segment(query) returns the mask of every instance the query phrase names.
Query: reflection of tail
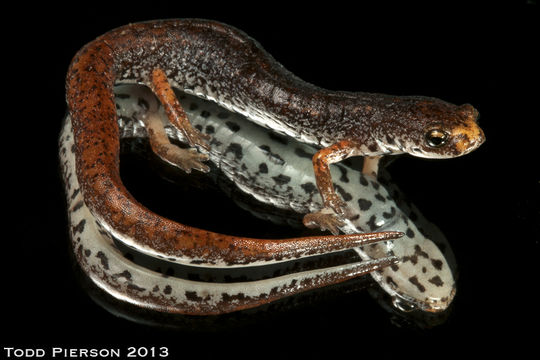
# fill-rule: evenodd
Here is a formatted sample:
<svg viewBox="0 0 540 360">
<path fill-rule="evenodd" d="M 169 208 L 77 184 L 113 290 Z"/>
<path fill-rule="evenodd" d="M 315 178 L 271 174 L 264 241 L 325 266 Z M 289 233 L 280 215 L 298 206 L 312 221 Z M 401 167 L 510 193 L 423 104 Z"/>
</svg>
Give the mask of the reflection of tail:
<svg viewBox="0 0 540 360">
<path fill-rule="evenodd" d="M 396 258 L 389 258 L 307 271 L 263 280 L 232 283 L 217 283 L 192 281 L 174 277 L 165 277 L 160 273 L 154 272 L 132 263 L 119 253 L 108 240 L 93 238 L 94 246 L 100 246 L 101 259 L 106 252 L 108 269 L 104 269 L 100 259 L 89 259 L 81 252 L 77 252 L 78 261 L 85 272 L 97 285 L 115 298 L 146 308 L 168 313 L 198 315 L 213 315 L 227 313 L 257 307 L 292 295 L 342 282 L 398 262 Z"/>
<path fill-rule="evenodd" d="M 67 194 L 71 237 L 76 257 L 82 269 L 99 287 L 119 300 L 163 312 L 196 315 L 205 315 L 225 313 L 256 307 L 291 295 L 345 281 L 396 263 L 398 258 L 392 257 L 295 273 L 268 279 L 234 283 L 209 283 L 164 276 L 160 273 L 149 270 L 128 260 L 111 242 L 109 233 L 101 228 L 103 221 L 97 221 L 87 206 L 75 174 L 75 161 L 71 125 L 68 118 L 61 139 L 61 157 Z M 400 237 L 402 233 L 394 232 L 340 236 L 313 237 L 279 240 L 271 240 L 240 238 L 214 233 L 185 226 L 160 217 L 146 209 L 118 186 L 119 190 L 102 196 L 104 203 L 110 202 L 112 209 L 124 207 L 129 210 L 125 215 L 115 217 L 113 211 L 101 213 L 102 208 L 93 204 L 102 217 L 115 220 L 112 225 L 106 225 L 123 241 L 133 238 L 132 245 L 143 246 L 168 257 L 175 255 L 187 263 L 200 259 L 195 265 L 210 264 L 252 264 L 257 261 L 283 261 L 301 256 L 314 255 Z"/>
</svg>

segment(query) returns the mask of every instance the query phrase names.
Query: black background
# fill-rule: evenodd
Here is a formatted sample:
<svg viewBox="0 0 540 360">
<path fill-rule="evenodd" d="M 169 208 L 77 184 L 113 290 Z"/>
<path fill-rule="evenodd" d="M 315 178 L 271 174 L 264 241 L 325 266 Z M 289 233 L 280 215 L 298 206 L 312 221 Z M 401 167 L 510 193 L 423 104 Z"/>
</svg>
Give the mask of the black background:
<svg viewBox="0 0 540 360">
<path fill-rule="evenodd" d="M 143 6 L 133 3 L 118 5 L 83 4 L 80 8 L 29 7 L 4 14 L 14 20 L 6 29 L 4 58 L 14 62 L 5 75 L 11 105 L 6 101 L 4 157 L 8 217 L 4 225 L 2 273 L 2 346 L 45 347 L 55 346 L 93 348 L 137 346 L 168 346 L 174 358 L 182 358 L 193 351 L 203 357 L 212 355 L 292 357 L 303 353 L 315 356 L 414 356 L 437 357 L 448 354 L 484 354 L 507 349 L 519 354 L 530 348 L 538 317 L 539 194 L 538 155 L 538 82 L 536 69 L 538 38 L 533 31 L 539 24 L 535 2 L 517 2 L 509 8 L 472 8 L 468 6 L 425 8 L 360 7 L 332 2 L 292 9 L 292 3 L 262 2 L 238 6 L 205 2 L 200 5 L 147 3 Z M 282 310 L 270 315 L 218 320 L 215 327 L 193 321 L 176 330 L 138 324 L 111 315 L 91 300 L 76 280 L 70 258 L 63 191 L 57 167 L 57 140 L 65 107 L 63 78 L 72 56 L 83 45 L 108 30 L 130 22 L 173 17 L 194 17 L 214 19 L 239 27 L 261 43 L 280 63 L 304 80 L 329 89 L 434 96 L 456 103 L 471 103 L 479 110 L 487 141 L 478 151 L 459 159 L 437 161 L 403 158 L 392 164 L 391 173 L 401 188 L 428 218 L 438 225 L 450 240 L 460 268 L 457 297 L 446 322 L 427 330 L 394 323 L 389 315 L 363 292 L 321 299 L 297 309 Z M 187 205 L 179 203 L 180 212 Z"/>
</svg>

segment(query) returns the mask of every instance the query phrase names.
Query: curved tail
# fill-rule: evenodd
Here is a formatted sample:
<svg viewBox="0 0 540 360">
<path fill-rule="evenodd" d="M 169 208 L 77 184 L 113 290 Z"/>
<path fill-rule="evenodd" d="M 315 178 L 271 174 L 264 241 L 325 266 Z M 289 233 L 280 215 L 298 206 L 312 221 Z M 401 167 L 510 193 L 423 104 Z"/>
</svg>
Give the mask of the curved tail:
<svg viewBox="0 0 540 360">
<path fill-rule="evenodd" d="M 237 266 L 288 260 L 300 257 L 327 253 L 361 246 L 378 241 L 397 239 L 403 235 L 399 232 L 389 232 L 332 236 L 323 236 L 272 240 L 238 237 L 210 232 L 177 223 L 152 212 L 136 201 L 123 185 L 119 173 L 119 132 L 114 97 L 112 89 L 117 77 L 119 52 L 125 56 L 126 49 L 123 43 L 114 43 L 127 40 L 118 36 L 120 32 L 116 31 L 116 37 L 107 34 L 86 45 L 75 57 L 69 69 L 66 82 L 66 89 L 69 112 L 72 120 L 77 179 L 83 193 L 85 203 L 99 223 L 113 236 L 144 253 L 166 257 L 171 260 L 193 265 Z"/>
</svg>

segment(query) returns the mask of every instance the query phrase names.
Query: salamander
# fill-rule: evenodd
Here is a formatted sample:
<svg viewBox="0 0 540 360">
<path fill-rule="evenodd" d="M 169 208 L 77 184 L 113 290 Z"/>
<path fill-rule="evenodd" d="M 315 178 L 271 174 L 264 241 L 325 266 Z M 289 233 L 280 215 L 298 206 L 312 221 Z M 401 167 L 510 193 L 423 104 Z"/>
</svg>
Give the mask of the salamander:
<svg viewBox="0 0 540 360">
<path fill-rule="evenodd" d="M 469 104 L 458 106 L 437 99 L 417 96 L 401 97 L 377 94 L 329 91 L 304 82 L 283 68 L 255 41 L 238 29 L 212 21 L 187 19 L 157 21 L 127 25 L 105 34 L 83 47 L 72 60 L 66 79 L 66 95 L 73 143 L 68 150 L 73 152 L 73 172 L 66 172 L 68 188 L 73 190 L 69 197 L 83 200 L 72 205 L 79 209 L 86 208 L 101 231 L 150 255 L 163 257 L 175 262 L 196 266 L 216 266 L 227 267 L 260 265 L 358 247 L 373 242 L 397 239 L 404 234 L 397 231 L 336 235 L 358 214 L 347 206 L 346 201 L 334 187 L 329 165 L 359 154 L 365 157 L 363 172 L 377 174 L 379 156 L 406 153 L 422 157 L 443 158 L 461 156 L 477 148 L 485 139 L 477 124 L 478 112 Z M 304 217 L 304 225 L 330 230 L 334 235 L 274 240 L 254 239 L 215 233 L 177 223 L 152 212 L 139 203 L 123 186 L 119 173 L 119 147 L 120 131 L 113 90 L 114 84 L 140 84 L 150 88 L 163 107 L 169 123 L 188 140 L 189 150 L 171 144 L 151 109 L 142 116 L 153 151 L 165 161 L 189 172 L 193 170 L 206 172 L 213 137 L 193 127 L 172 88 L 207 99 L 279 134 L 285 135 L 320 148 L 312 157 L 311 168 L 322 203 Z M 391 255 L 363 269 L 363 274 L 396 262 Z M 85 223 L 83 219 L 72 227 L 78 231 Z"/>
<path fill-rule="evenodd" d="M 70 119 L 68 117 L 61 140 L 64 176 L 70 185 L 68 191 L 72 238 L 77 259 L 87 274 L 105 291 L 122 300 L 163 311 L 184 313 L 217 314 L 256 306 L 313 288 L 315 284 L 325 286 L 371 271 L 372 276 L 391 297 L 398 308 L 417 308 L 427 311 L 440 311 L 447 308 L 455 295 L 455 281 L 448 261 L 452 260 L 449 243 L 425 220 L 417 223 L 422 217 L 419 211 L 394 200 L 399 194 L 386 179 L 384 185 L 371 175 L 342 164 L 331 165 L 336 187 L 346 203 L 355 214 L 360 214 L 339 229 L 346 233 L 372 231 L 397 230 L 407 234 L 399 240 L 383 242 L 355 249 L 364 262 L 301 272 L 260 280 L 228 284 L 199 281 L 190 281 L 174 276 L 163 277 L 160 273 L 138 266 L 123 256 L 123 251 L 145 253 L 145 248 L 133 241 L 124 243 L 123 249 L 91 214 L 85 205 L 74 175 L 74 155 L 71 151 L 73 142 Z M 237 188 L 273 208 L 290 210 L 301 215 L 322 209 L 322 199 L 316 190 L 314 174 L 310 172 L 311 156 L 317 151 L 313 147 L 282 137 L 251 123 L 243 117 L 190 95 L 179 93 L 179 99 L 194 127 L 213 137 L 209 159 Z M 154 118 L 165 124 L 164 129 L 168 138 L 185 143 L 185 137 L 169 123 L 164 112 L 148 89 L 131 85 L 122 85 L 115 88 L 121 138 L 146 138 L 149 134 L 142 119 L 150 109 L 157 111 Z M 168 265 L 160 264 L 161 268 L 173 265 L 165 253 L 152 254 Z M 273 212 L 255 215 L 275 221 L 279 216 Z M 289 224 L 295 221 L 291 215 L 279 220 Z M 243 275 L 254 269 L 240 270 Z M 445 249 L 444 253 L 438 248 L 439 244 Z M 242 298 L 241 302 L 230 300 Z M 402 259 L 399 263 L 391 259 Z"/>
<path fill-rule="evenodd" d="M 329 165 L 360 154 L 366 158 L 365 172 L 376 172 L 379 157 L 383 155 L 406 153 L 426 158 L 446 158 L 464 155 L 479 147 L 486 138 L 477 123 L 478 111 L 468 104 L 458 106 L 435 98 L 415 96 L 395 96 L 357 92 L 329 91 L 305 82 L 292 74 L 265 52 L 261 45 L 238 29 L 214 21 L 185 19 L 154 21 L 127 25 L 108 32 L 85 46 L 76 54 L 69 68 L 66 81 L 68 110 L 73 123 L 77 153 L 77 175 L 89 207 L 120 236 L 132 236 L 152 247 L 167 247 L 172 254 L 178 246 L 192 253 L 197 246 L 192 242 L 179 241 L 178 235 L 187 232 L 184 228 L 152 215 L 127 194 L 118 176 L 118 132 L 112 87 L 116 83 L 135 83 L 149 86 L 164 106 L 170 122 L 187 136 L 191 149 L 180 149 L 152 131 L 150 135 L 153 150 L 165 160 L 188 172 L 192 170 L 209 171 L 206 162 L 210 138 L 191 126 L 171 88 L 176 88 L 216 102 L 221 106 L 243 115 L 252 121 L 280 133 L 322 148 L 313 156 L 313 169 L 316 175 L 316 184 L 324 203 L 323 210 L 305 215 L 304 225 L 330 230 L 334 235 L 338 233 L 338 227 L 350 213 L 333 186 Z M 250 249 L 234 256 L 246 256 L 253 248 L 251 243 L 243 245 Z M 148 238 L 160 238 L 159 243 Z"/>
</svg>

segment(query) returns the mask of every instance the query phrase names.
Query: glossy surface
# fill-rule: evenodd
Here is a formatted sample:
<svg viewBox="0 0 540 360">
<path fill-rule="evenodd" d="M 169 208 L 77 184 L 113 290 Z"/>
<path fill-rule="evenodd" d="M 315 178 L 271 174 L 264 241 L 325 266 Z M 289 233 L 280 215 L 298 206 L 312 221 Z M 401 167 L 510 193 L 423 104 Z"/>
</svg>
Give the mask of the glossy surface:
<svg viewBox="0 0 540 360">
<path fill-rule="evenodd" d="M 537 114 L 534 84 L 530 82 L 537 72 L 537 12 L 533 1 L 522 1 L 500 10 L 485 4 L 475 9 L 471 2 L 465 10 L 434 4 L 431 9 L 379 8 L 333 3 L 323 7 L 297 8 L 275 2 L 245 16 L 247 8 L 226 3 L 156 3 L 125 7 L 126 3 L 108 3 L 107 9 L 93 5 L 63 6 L 61 12 L 44 3 L 9 13 L 15 17 L 24 14 L 25 30 L 15 40 L 19 56 L 11 58 L 24 68 L 22 89 L 32 92 L 11 94 L 25 105 L 4 107 L 9 116 L 4 119 L 11 133 L 4 138 L 7 183 L 14 182 L 8 191 L 7 234 L 4 251 L 4 326 L 3 346 L 50 348 L 54 346 L 109 348 L 167 346 L 172 358 L 184 358 L 186 349 L 205 339 L 203 358 L 239 358 L 240 338 L 246 343 L 267 344 L 264 339 L 271 339 L 276 351 L 264 351 L 262 358 L 282 353 L 289 358 L 381 357 L 381 348 L 392 357 L 403 357 L 404 353 L 439 354 L 460 358 L 464 351 L 495 357 L 506 351 L 522 358 L 535 351 L 535 333 L 528 330 L 539 310 L 527 300 L 527 289 L 537 282 L 539 188 L 536 164 L 537 143 L 529 137 Z M 430 94 L 456 103 L 471 102 L 481 113 L 480 123 L 489 140 L 471 155 L 454 160 L 441 161 L 401 158 L 388 168 L 397 184 L 429 219 L 441 228 L 451 243 L 459 264 L 458 290 L 448 320 L 429 330 L 418 330 L 408 315 L 399 319 L 380 308 L 366 292 L 339 291 L 332 297 L 309 299 L 299 307 L 283 309 L 273 306 L 265 312 L 224 316 L 204 330 L 207 319 L 198 318 L 177 330 L 134 323 L 105 311 L 81 290 L 71 271 L 64 193 L 59 177 L 57 139 L 65 112 L 63 79 L 70 60 L 80 46 L 104 32 L 121 25 L 150 18 L 165 18 L 173 16 L 208 16 L 241 28 L 254 37 L 289 69 L 307 81 L 332 89 L 362 90 L 398 94 Z M 147 189 L 151 176 L 141 160 L 123 157 L 121 169 L 132 168 L 132 177 L 123 177 L 129 190 L 139 200 L 171 218 L 182 207 L 167 182 L 160 182 Z M 262 237 L 267 231 L 258 221 L 245 220 L 242 236 Z M 187 215 L 194 225 L 199 214 L 220 215 L 201 206 L 212 203 L 211 198 L 201 196 L 202 203 Z M 222 233 L 235 219 L 225 218 L 212 228 Z M 31 145 L 21 147 L 21 130 Z M 299 342 L 300 335 L 313 341 Z M 178 221 L 189 221 L 179 214 Z"/>
</svg>

